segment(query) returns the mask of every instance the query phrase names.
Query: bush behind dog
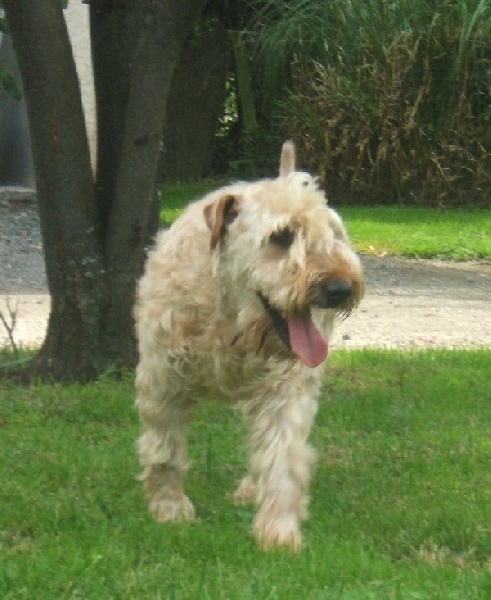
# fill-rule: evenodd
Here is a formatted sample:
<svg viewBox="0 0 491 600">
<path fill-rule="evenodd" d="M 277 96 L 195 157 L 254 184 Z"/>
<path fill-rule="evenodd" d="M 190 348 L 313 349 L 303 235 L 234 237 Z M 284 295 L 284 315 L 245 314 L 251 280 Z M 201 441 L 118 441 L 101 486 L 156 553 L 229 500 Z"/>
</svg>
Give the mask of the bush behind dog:
<svg viewBox="0 0 491 600">
<path fill-rule="evenodd" d="M 449 2 L 442 0 L 432 3 L 371 0 L 361 3 L 346 3 L 338 1 L 325 3 L 303 2 L 301 10 L 289 11 L 285 7 L 276 22 L 263 30 L 258 39 L 258 64 L 264 80 L 276 85 L 270 78 L 272 73 L 286 73 L 280 61 L 295 58 L 286 83 L 291 91 L 282 104 L 283 125 L 289 137 L 299 140 L 302 163 L 310 172 L 318 172 L 327 183 L 332 196 L 351 202 L 404 203 L 432 206 L 489 206 L 491 201 L 491 136 L 490 132 L 491 40 L 489 33 L 491 6 L 488 0 Z"/>
</svg>

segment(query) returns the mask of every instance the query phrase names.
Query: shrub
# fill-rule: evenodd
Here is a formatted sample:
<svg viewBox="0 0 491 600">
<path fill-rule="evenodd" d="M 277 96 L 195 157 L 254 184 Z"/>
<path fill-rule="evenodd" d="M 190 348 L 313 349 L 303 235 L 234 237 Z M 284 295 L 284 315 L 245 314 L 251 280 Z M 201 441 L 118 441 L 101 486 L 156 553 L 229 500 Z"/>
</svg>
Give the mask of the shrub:
<svg viewBox="0 0 491 600">
<path fill-rule="evenodd" d="M 368 0 L 362 4 L 339 0 L 320 3 L 304 1 L 296 4 L 296 14 L 283 12 L 267 30 L 259 36 L 259 64 L 270 61 L 280 30 L 284 37 L 283 49 L 288 48 L 296 34 L 298 50 L 290 68 L 289 94 L 280 104 L 285 133 L 297 139 L 301 146 L 303 163 L 327 181 L 331 193 L 350 201 L 403 202 L 436 206 L 456 204 L 490 206 L 491 200 L 491 0 L 441 0 L 408 2 L 404 0 Z M 301 45 L 306 32 L 299 24 L 308 22 L 318 26 L 309 32 L 324 39 L 324 45 Z M 301 20 L 299 12 L 300 4 L 304 12 Z"/>
</svg>

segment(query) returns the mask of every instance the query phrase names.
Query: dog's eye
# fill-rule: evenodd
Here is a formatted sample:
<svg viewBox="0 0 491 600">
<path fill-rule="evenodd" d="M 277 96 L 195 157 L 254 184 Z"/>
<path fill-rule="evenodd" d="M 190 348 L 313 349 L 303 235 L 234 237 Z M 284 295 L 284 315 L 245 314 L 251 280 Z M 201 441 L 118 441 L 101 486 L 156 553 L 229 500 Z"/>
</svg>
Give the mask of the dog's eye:
<svg viewBox="0 0 491 600">
<path fill-rule="evenodd" d="M 270 241 L 275 245 L 282 248 L 289 248 L 294 240 L 294 234 L 292 230 L 287 228 L 274 232 L 270 236 Z"/>
</svg>

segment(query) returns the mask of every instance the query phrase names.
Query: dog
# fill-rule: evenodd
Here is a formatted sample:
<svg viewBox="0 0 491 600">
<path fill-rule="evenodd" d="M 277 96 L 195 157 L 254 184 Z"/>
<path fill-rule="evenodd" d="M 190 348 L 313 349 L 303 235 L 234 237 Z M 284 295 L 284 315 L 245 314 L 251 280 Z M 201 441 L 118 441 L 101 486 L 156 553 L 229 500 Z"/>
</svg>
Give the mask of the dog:
<svg viewBox="0 0 491 600">
<path fill-rule="evenodd" d="M 362 299 L 364 286 L 361 263 L 352 249 L 340 216 L 330 207 L 312 175 L 295 170 L 295 147 L 289 140 L 282 147 L 278 178 L 228 185 L 189 205 L 169 230 L 160 232 L 147 260 L 145 271 L 138 285 L 135 318 L 140 357 L 136 376 L 137 402 L 141 423 L 138 451 L 151 512 L 159 522 L 192 521 L 195 517 L 194 507 L 183 490 L 183 477 L 187 469 L 186 428 L 197 400 L 207 398 L 241 406 L 248 433 L 248 472 L 233 495 L 236 503 L 256 502 L 257 508 L 253 523 L 253 533 L 261 549 L 284 546 L 296 552 L 302 545 L 301 523 L 307 516 L 309 479 L 314 454 L 307 441 L 314 418 L 335 317 L 347 317 Z"/>
</svg>

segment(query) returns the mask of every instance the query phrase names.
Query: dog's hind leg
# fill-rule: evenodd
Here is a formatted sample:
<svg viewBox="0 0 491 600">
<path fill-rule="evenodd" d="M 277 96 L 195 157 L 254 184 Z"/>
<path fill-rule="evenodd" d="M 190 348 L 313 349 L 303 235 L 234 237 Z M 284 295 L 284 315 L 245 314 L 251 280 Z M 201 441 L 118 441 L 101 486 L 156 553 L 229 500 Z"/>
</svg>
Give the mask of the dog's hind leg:
<svg viewBox="0 0 491 600">
<path fill-rule="evenodd" d="M 186 427 L 192 413 L 193 403 L 184 399 L 179 385 L 171 386 L 170 381 L 175 375 L 171 373 L 166 373 L 161 363 L 153 365 L 146 361 L 141 361 L 138 367 L 136 384 L 138 391 L 137 405 L 139 409 L 142 427 L 138 445 L 140 462 L 144 468 L 142 478 L 150 499 L 149 508 L 158 521 L 164 522 L 193 520 L 195 516 L 194 507 L 183 491 L 183 478 L 188 466 L 187 455 Z"/>
</svg>

